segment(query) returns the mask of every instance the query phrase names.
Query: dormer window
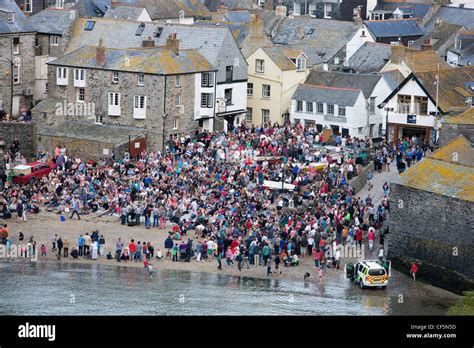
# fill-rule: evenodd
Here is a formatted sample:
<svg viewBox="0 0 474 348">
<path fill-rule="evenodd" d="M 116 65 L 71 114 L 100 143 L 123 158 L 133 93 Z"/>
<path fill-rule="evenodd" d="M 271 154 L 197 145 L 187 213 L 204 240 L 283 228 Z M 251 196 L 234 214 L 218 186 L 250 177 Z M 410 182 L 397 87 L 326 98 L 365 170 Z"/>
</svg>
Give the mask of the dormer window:
<svg viewBox="0 0 474 348">
<path fill-rule="evenodd" d="M 8 15 L 7 22 L 10 24 L 14 23 L 15 19 L 15 14 L 13 12 L 9 12 Z"/>
<path fill-rule="evenodd" d="M 145 28 L 145 24 L 143 23 L 141 23 L 137 29 L 136 34 L 136 36 L 141 36 Z"/>
<path fill-rule="evenodd" d="M 163 31 L 163 27 L 157 27 L 156 32 L 155 30 L 154 36 L 158 38 L 160 37 Z"/>
<path fill-rule="evenodd" d="M 298 71 L 301 71 L 306 69 L 306 58 L 302 57 L 296 59 L 296 66 Z"/>
</svg>

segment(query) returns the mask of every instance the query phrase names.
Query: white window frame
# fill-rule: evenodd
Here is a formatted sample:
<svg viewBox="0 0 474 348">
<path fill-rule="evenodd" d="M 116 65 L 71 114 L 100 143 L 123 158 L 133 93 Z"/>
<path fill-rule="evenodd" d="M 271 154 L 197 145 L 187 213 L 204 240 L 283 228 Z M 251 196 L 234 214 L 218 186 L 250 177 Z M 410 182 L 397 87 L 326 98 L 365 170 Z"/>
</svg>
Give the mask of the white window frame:
<svg viewBox="0 0 474 348">
<path fill-rule="evenodd" d="M 247 107 L 246 121 L 248 122 L 252 122 L 253 116 L 253 108 L 251 107 Z"/>
<path fill-rule="evenodd" d="M 316 113 L 319 114 L 324 114 L 324 103 L 316 103 Z"/>
<path fill-rule="evenodd" d="M 335 115 L 335 105 L 333 104 L 327 104 L 327 115 Z M 330 106 L 332 109 L 332 113 L 330 113 Z"/>
<path fill-rule="evenodd" d="M 269 123 L 270 121 L 270 110 L 268 109 L 262 109 L 262 121 L 265 123 Z M 268 112 L 268 118 L 266 121 L 265 112 Z"/>
<path fill-rule="evenodd" d="M 13 69 L 13 84 L 16 85 L 21 84 L 21 65 L 19 64 L 14 64 Z"/>
<path fill-rule="evenodd" d="M 133 101 L 133 106 L 134 114 L 133 112 L 134 119 L 146 119 L 147 100 L 147 96 L 135 95 Z"/>
<path fill-rule="evenodd" d="M 95 124 L 100 125 L 104 124 L 103 123 L 103 116 L 100 114 L 96 114 L 95 117 Z"/>
<path fill-rule="evenodd" d="M 296 103 L 296 112 L 303 112 L 304 110 L 304 102 L 299 100 L 297 100 Z"/>
<path fill-rule="evenodd" d="M 175 105 L 176 107 L 180 107 L 181 105 L 181 94 L 176 94 L 175 99 Z"/>
<path fill-rule="evenodd" d="M 306 70 L 306 58 L 304 57 L 299 57 L 301 58 L 297 58 L 296 62 L 297 70 L 298 71 L 302 71 Z"/>
<path fill-rule="evenodd" d="M 181 77 L 180 75 L 176 75 L 175 78 L 175 86 L 177 87 L 181 87 Z"/>
<path fill-rule="evenodd" d="M 140 86 L 144 86 L 145 84 L 145 74 L 141 73 L 139 73 L 137 79 L 137 85 Z"/>
<path fill-rule="evenodd" d="M 346 107 L 344 106 L 338 105 L 338 116 L 341 117 L 346 117 Z"/>
<path fill-rule="evenodd" d="M 86 77 L 86 73 L 85 69 L 74 69 L 74 87 L 85 87 L 86 85 L 85 81 Z"/>
<path fill-rule="evenodd" d="M 262 98 L 270 98 L 271 96 L 271 85 L 267 84 L 262 84 Z M 265 94 L 265 87 L 268 87 L 268 95 Z"/>
<path fill-rule="evenodd" d="M 324 6 L 324 18 L 329 19 L 333 18 L 331 17 L 333 9 L 332 3 L 325 3 Z M 328 8 L 329 6 L 330 10 L 328 12 Z M 328 14 L 329 12 L 329 16 Z"/>
<path fill-rule="evenodd" d="M 111 116 L 120 116 L 121 114 L 121 108 L 120 103 L 121 97 L 120 93 L 116 92 L 109 92 L 108 97 L 108 115 Z"/>
<path fill-rule="evenodd" d="M 13 46 L 13 54 L 18 55 L 20 54 L 20 51 L 21 41 L 19 37 L 15 38 L 13 38 L 13 40 L 17 39 L 18 39 L 18 44 L 16 44 L 15 45 L 14 40 L 12 44 Z"/>
<path fill-rule="evenodd" d="M 50 45 L 53 46 L 59 46 L 59 36 L 53 35 L 51 36 L 50 37 Z"/>
<path fill-rule="evenodd" d="M 248 84 L 247 82 L 247 96 L 253 96 L 254 84 L 249 82 Z"/>
<path fill-rule="evenodd" d="M 25 8 L 24 12 L 32 13 L 33 11 L 33 0 L 25 0 Z"/>
<path fill-rule="evenodd" d="M 214 73 L 212 72 L 205 72 L 201 74 L 201 87 L 207 88 L 214 87 Z"/>
<path fill-rule="evenodd" d="M 255 72 L 258 73 L 264 73 L 265 71 L 265 60 L 261 59 L 256 59 L 255 64 Z"/>
<path fill-rule="evenodd" d="M 314 103 L 312 102 L 306 102 L 306 112 L 309 113 L 314 113 Z"/>
<path fill-rule="evenodd" d="M 55 77 L 57 77 L 56 81 L 58 86 L 67 86 L 68 84 L 68 75 L 69 69 L 66 67 L 58 67 L 56 72 L 57 76 Z"/>
<path fill-rule="evenodd" d="M 178 117 L 174 117 L 173 120 L 172 129 L 174 130 L 178 130 L 179 126 L 179 121 Z"/>
</svg>

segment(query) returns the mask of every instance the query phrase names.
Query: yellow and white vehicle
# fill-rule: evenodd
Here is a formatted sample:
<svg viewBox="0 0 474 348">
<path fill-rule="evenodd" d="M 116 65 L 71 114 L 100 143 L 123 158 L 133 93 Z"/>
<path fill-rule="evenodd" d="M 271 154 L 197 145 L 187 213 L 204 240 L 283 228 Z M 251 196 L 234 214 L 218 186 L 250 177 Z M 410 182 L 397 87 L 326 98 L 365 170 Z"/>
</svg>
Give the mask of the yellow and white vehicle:
<svg viewBox="0 0 474 348">
<path fill-rule="evenodd" d="M 389 282 L 389 278 L 391 277 L 391 262 L 387 260 L 385 265 L 381 262 L 377 260 L 364 260 L 354 264 L 349 263 L 345 265 L 345 273 L 346 277 L 352 280 L 354 284 L 359 285 L 361 289 L 369 287 L 373 287 L 386 288 Z"/>
</svg>

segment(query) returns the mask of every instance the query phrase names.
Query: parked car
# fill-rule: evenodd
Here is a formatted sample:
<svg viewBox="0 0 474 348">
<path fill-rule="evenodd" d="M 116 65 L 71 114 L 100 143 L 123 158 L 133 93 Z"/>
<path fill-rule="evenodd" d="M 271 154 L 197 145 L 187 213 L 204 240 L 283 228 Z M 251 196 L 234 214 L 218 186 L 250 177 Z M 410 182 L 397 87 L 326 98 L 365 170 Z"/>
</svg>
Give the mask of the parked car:
<svg viewBox="0 0 474 348">
<path fill-rule="evenodd" d="M 49 164 L 41 162 L 33 162 L 26 165 L 20 165 L 12 169 L 14 174 L 13 179 L 13 183 L 22 185 L 31 184 L 35 182 L 43 177 L 48 175 L 57 165 L 53 163 Z"/>
</svg>

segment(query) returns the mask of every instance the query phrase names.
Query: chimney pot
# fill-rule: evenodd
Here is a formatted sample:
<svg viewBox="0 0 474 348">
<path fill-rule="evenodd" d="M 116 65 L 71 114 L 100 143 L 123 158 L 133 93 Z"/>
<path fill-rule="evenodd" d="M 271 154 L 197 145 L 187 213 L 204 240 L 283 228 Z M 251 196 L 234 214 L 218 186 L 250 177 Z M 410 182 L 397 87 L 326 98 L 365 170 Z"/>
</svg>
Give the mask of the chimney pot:
<svg viewBox="0 0 474 348">
<path fill-rule="evenodd" d="M 142 45 L 143 48 L 148 48 L 155 47 L 155 43 L 151 36 L 150 36 L 145 40 L 143 40 Z"/>
<path fill-rule="evenodd" d="M 168 37 L 166 43 L 166 49 L 170 50 L 171 51 L 177 55 L 179 55 L 179 39 L 177 39 L 177 33 L 170 33 Z"/>
</svg>

